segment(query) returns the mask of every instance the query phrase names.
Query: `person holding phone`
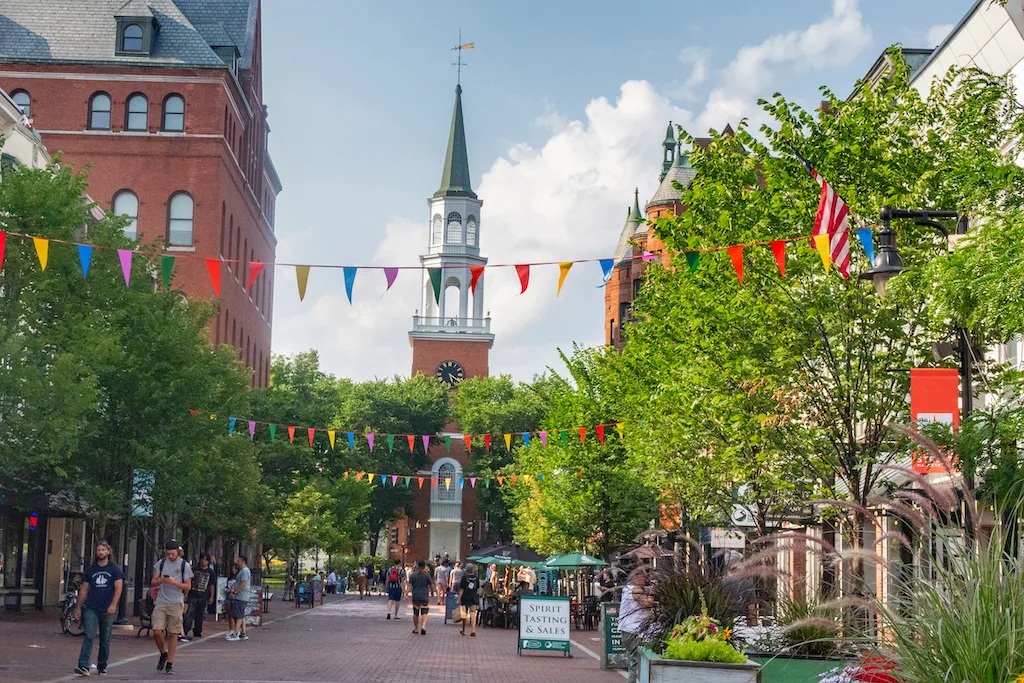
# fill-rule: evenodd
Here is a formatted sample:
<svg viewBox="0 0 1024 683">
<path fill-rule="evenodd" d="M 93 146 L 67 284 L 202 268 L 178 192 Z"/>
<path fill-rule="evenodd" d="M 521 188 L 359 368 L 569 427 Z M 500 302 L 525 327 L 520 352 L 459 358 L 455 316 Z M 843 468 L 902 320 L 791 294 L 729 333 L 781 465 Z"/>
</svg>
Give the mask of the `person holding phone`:
<svg viewBox="0 0 1024 683">
<path fill-rule="evenodd" d="M 183 614 L 185 602 L 185 596 L 191 589 L 193 570 L 180 554 L 180 547 L 176 539 L 165 543 L 165 556 L 158 564 L 152 576 L 152 586 L 157 588 L 152 619 L 152 633 L 160 654 L 157 670 L 173 675 L 173 661 L 178 642 L 178 636 L 183 632 Z M 167 634 L 166 641 L 164 634 L 165 630 Z"/>
</svg>

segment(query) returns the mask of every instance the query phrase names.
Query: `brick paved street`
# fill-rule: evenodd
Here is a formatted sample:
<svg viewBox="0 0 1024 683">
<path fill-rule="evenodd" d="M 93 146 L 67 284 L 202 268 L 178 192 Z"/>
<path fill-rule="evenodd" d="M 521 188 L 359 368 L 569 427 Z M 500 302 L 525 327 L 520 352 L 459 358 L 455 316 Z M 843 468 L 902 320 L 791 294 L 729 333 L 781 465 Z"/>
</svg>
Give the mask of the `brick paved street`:
<svg viewBox="0 0 1024 683">
<path fill-rule="evenodd" d="M 378 596 L 362 601 L 346 595 L 313 610 L 297 610 L 280 602 L 271 605 L 272 621 L 253 631 L 249 642 L 224 642 L 220 624 L 209 629 L 211 636 L 178 649 L 175 679 L 188 681 L 311 682 L 414 682 L 533 683 L 612 683 L 623 680 L 620 673 L 600 670 L 597 660 L 586 652 L 598 653 L 597 632 L 574 632 L 573 659 L 566 659 L 552 655 L 516 655 L 516 632 L 512 630 L 479 629 L 477 638 L 461 637 L 455 624 L 444 625 L 436 607 L 425 636 L 411 634 L 411 613 L 405 604 L 400 621 L 384 620 L 384 600 Z M 40 615 L 5 616 L 0 621 L 0 679 L 6 682 L 76 680 L 71 674 L 80 640 L 54 634 L 56 618 L 43 620 Z M 156 671 L 156 650 L 150 640 L 114 635 L 113 658 L 106 680 L 123 681 L 168 680 Z"/>
</svg>

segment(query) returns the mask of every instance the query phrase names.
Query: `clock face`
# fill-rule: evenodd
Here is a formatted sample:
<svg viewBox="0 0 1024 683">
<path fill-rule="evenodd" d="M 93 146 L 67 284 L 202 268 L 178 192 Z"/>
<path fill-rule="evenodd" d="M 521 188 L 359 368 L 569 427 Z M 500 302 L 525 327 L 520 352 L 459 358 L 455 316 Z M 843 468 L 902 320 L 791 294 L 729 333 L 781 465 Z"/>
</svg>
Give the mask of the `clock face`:
<svg viewBox="0 0 1024 683">
<path fill-rule="evenodd" d="M 439 381 L 446 384 L 450 387 L 454 387 L 464 379 L 464 369 L 458 362 L 451 360 L 446 360 L 439 364 L 435 374 Z"/>
</svg>

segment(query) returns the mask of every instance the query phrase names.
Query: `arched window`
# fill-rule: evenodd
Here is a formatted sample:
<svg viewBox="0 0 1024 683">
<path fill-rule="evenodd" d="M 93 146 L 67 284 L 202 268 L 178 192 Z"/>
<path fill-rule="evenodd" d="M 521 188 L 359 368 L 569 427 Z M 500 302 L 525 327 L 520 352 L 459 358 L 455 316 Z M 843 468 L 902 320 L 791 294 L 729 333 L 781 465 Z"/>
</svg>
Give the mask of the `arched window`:
<svg viewBox="0 0 1024 683">
<path fill-rule="evenodd" d="M 177 94 L 173 94 L 166 97 L 163 104 L 162 130 L 174 132 L 183 132 L 185 128 L 185 102 L 183 97 Z"/>
<path fill-rule="evenodd" d="M 477 222 L 475 217 L 471 215 L 467 220 L 466 233 L 466 244 L 470 246 L 476 246 L 477 236 Z"/>
<path fill-rule="evenodd" d="M 136 24 L 128 24 L 124 29 L 122 39 L 121 51 L 126 52 L 141 52 L 143 49 L 143 31 L 142 27 Z"/>
<path fill-rule="evenodd" d="M 130 96 L 126 102 L 126 114 L 125 130 L 134 131 L 144 131 L 148 130 L 148 100 L 144 94 L 137 93 Z"/>
<path fill-rule="evenodd" d="M 104 92 L 97 92 L 92 95 L 89 101 L 89 113 L 88 128 L 95 130 L 109 130 L 111 125 L 111 100 L 109 95 Z"/>
<path fill-rule="evenodd" d="M 447 217 L 447 236 L 446 241 L 450 244 L 462 244 L 462 218 L 460 214 L 456 212 L 450 212 Z"/>
<path fill-rule="evenodd" d="M 171 246 L 191 246 L 193 242 L 193 229 L 194 203 L 192 198 L 188 193 L 181 192 L 172 196 L 168 205 L 168 218 L 167 243 Z"/>
<path fill-rule="evenodd" d="M 119 216 L 126 216 L 130 219 L 130 223 L 124 227 L 124 232 L 125 236 L 133 240 L 137 238 L 138 234 L 138 216 L 139 202 L 136 194 L 130 190 L 121 190 L 114 197 L 112 203 L 112 214 Z"/>
<path fill-rule="evenodd" d="M 443 233 L 443 218 L 438 214 L 433 217 L 432 221 L 431 244 L 437 245 L 442 243 Z"/>
<path fill-rule="evenodd" d="M 442 501 L 457 501 L 459 498 L 459 491 L 457 473 L 455 466 L 451 463 L 446 462 L 439 467 L 437 475 L 438 479 L 437 496 L 437 500 Z M 446 479 L 451 481 L 446 486 Z"/>
<path fill-rule="evenodd" d="M 11 95 L 14 102 L 26 117 L 31 117 L 31 96 L 26 90 L 16 90 Z"/>
</svg>

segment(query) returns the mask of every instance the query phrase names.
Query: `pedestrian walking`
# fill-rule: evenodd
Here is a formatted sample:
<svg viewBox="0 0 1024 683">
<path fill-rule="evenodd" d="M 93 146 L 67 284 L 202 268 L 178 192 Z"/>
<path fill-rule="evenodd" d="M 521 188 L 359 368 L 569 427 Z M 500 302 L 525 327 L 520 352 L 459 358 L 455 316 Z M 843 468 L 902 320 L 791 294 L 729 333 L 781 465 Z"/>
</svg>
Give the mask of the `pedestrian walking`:
<svg viewBox="0 0 1024 683">
<path fill-rule="evenodd" d="M 471 636 L 476 637 L 476 619 L 479 608 L 479 592 L 480 582 L 479 578 L 473 570 L 471 565 L 467 565 L 467 569 L 458 586 L 459 594 L 460 615 L 462 619 L 461 635 L 465 635 L 467 621 L 471 626 Z"/>
<path fill-rule="evenodd" d="M 461 563 L 456 561 L 454 567 L 450 573 L 449 582 L 449 591 L 454 592 L 458 591 L 458 587 L 466 574 L 462 567 Z"/>
<path fill-rule="evenodd" d="M 248 640 L 245 618 L 246 611 L 251 593 L 251 572 L 247 565 L 247 558 L 243 555 L 239 555 L 234 564 L 237 570 L 236 580 L 229 593 L 231 600 L 231 608 L 229 612 L 229 631 L 224 638 L 229 641 L 243 641 Z"/>
<path fill-rule="evenodd" d="M 179 642 L 189 642 L 188 633 L 192 632 L 194 638 L 202 638 L 203 626 L 209 606 L 214 604 L 216 593 L 217 574 L 215 569 L 212 565 L 209 553 L 203 552 L 199 558 L 199 567 L 193 569 L 192 589 L 188 592 L 187 607 L 183 621 L 183 633 L 179 638 Z"/>
<path fill-rule="evenodd" d="M 387 596 L 388 600 L 387 607 L 387 619 L 392 619 L 392 610 L 395 619 L 399 619 L 399 609 L 402 598 L 402 568 L 398 559 L 395 559 L 391 568 L 387 571 L 386 584 Z"/>
<path fill-rule="evenodd" d="M 120 567 L 111 561 L 112 549 L 106 542 L 99 542 L 96 547 L 90 566 L 85 570 L 75 610 L 75 618 L 84 622 L 84 636 L 75 673 L 85 677 L 90 675 L 90 660 L 94 640 L 99 634 L 99 644 L 97 660 L 97 671 L 100 676 L 105 675 L 109 658 L 112 627 L 123 587 L 123 573 Z"/>
<path fill-rule="evenodd" d="M 185 605 L 185 596 L 191 589 L 193 571 L 190 565 L 180 555 L 180 548 L 177 540 L 171 540 L 165 543 L 165 557 L 161 559 L 152 576 L 151 585 L 156 588 L 155 602 L 152 618 L 152 633 L 160 655 L 157 666 L 157 671 L 163 671 L 167 674 L 173 674 L 173 662 L 178 642 L 177 638 L 183 629 L 183 613 Z M 168 637 L 165 642 L 165 631 Z"/>
<path fill-rule="evenodd" d="M 618 626 L 628 658 L 628 683 L 636 683 L 640 649 L 644 643 L 647 621 L 654 606 L 654 600 L 650 594 L 648 578 L 648 568 L 642 567 L 632 573 L 622 591 L 620 603 Z"/>
<path fill-rule="evenodd" d="M 337 575 L 332 567 L 332 569 L 330 569 L 326 578 L 326 586 L 328 594 L 336 594 L 337 590 L 337 584 L 338 582 Z"/>
<path fill-rule="evenodd" d="M 437 605 L 444 605 L 447 594 L 449 583 L 449 569 L 447 563 L 444 562 L 436 567 L 435 576 Z"/>
<path fill-rule="evenodd" d="M 417 564 L 417 571 L 414 572 L 410 581 L 412 597 L 413 617 L 413 633 L 426 634 L 426 628 L 429 611 L 429 604 L 430 600 L 429 589 L 431 579 L 429 574 L 426 570 L 426 561 L 420 560 Z"/>
<path fill-rule="evenodd" d="M 362 600 L 367 589 L 368 576 L 367 574 L 367 566 L 360 566 L 357 571 L 357 583 L 360 599 Z"/>
</svg>

